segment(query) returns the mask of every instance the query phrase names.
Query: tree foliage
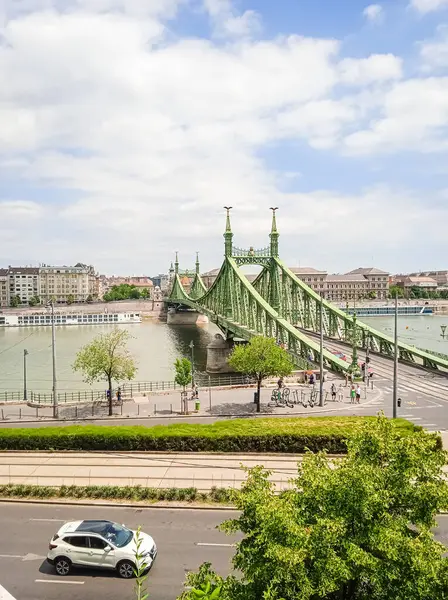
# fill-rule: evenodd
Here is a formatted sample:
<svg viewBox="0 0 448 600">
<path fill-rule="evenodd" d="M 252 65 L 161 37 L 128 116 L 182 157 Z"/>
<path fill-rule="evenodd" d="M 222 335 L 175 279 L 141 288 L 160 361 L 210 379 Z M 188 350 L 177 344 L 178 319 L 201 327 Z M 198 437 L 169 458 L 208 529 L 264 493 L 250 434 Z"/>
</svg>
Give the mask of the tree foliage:
<svg viewBox="0 0 448 600">
<path fill-rule="evenodd" d="M 392 285 L 389 289 L 389 297 L 391 298 L 395 298 L 395 297 L 399 298 L 403 298 L 404 296 L 404 291 L 402 287 L 396 285 Z"/>
<path fill-rule="evenodd" d="M 248 344 L 235 346 L 228 360 L 230 367 L 237 371 L 251 376 L 255 378 L 257 382 L 257 410 L 260 411 L 260 395 L 261 383 L 266 377 L 290 375 L 294 368 L 294 366 L 286 350 L 277 345 L 276 341 L 272 338 L 258 336 L 251 339 Z"/>
<path fill-rule="evenodd" d="M 183 386 L 184 391 L 187 385 L 192 382 L 192 366 L 190 360 L 183 358 L 178 358 L 175 362 L 175 382 L 179 385 Z"/>
<path fill-rule="evenodd" d="M 127 330 L 123 330 L 116 328 L 110 333 L 97 336 L 93 341 L 82 348 L 78 353 L 75 361 L 73 365 L 73 369 L 82 373 L 87 383 L 104 380 L 108 381 L 109 399 L 109 414 L 112 414 L 112 382 L 117 381 L 130 380 L 134 378 L 137 370 L 136 364 L 134 359 L 127 348 L 127 343 L 131 336 Z"/>
<path fill-rule="evenodd" d="M 103 297 L 103 300 L 107 302 L 124 300 L 128 299 L 132 299 L 149 298 L 150 294 L 147 288 L 140 290 L 134 285 L 125 284 L 121 284 L 117 286 L 113 286 Z"/>
<path fill-rule="evenodd" d="M 21 299 L 20 296 L 16 295 L 15 295 L 10 298 L 10 306 L 14 308 L 18 307 L 21 303 Z"/>
<path fill-rule="evenodd" d="M 75 297 L 71 294 L 70 293 L 67 297 L 67 301 L 66 299 L 68 305 L 70 305 L 74 303 L 75 301 Z"/>
<path fill-rule="evenodd" d="M 224 523 L 220 528 L 227 533 L 243 532 L 243 540 L 238 543 L 233 563 L 241 576 L 222 579 L 206 564 L 199 571 L 188 575 L 186 583 L 196 589 L 209 582 L 221 588 L 220 600 L 443 600 L 448 599 L 448 559 L 442 555 L 448 550 L 434 539 L 432 530 L 437 512 L 448 507 L 447 484 L 444 480 L 442 470 L 447 455 L 441 450 L 437 450 L 434 436 L 423 432 L 403 437 L 398 436 L 392 422 L 381 416 L 375 421 L 368 423 L 348 442 L 349 450 L 347 458 L 336 463 L 323 453 L 307 455 L 298 466 L 298 474 L 289 490 L 278 495 L 269 479 L 269 472 L 260 467 L 250 470 L 240 493 L 234 493 L 240 516 Z M 193 590 L 189 589 L 180 597 L 184 600 L 194 600 Z"/>
<path fill-rule="evenodd" d="M 29 306 L 31 306 L 31 307 L 39 305 L 41 302 L 40 297 L 36 295 L 33 295 L 29 300 Z"/>
</svg>

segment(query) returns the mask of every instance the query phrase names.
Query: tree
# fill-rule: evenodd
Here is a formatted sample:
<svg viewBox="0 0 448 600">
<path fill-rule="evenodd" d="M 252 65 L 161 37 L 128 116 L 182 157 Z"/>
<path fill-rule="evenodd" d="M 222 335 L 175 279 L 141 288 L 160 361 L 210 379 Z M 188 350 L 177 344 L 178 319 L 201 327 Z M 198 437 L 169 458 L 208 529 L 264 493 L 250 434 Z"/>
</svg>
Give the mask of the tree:
<svg viewBox="0 0 448 600">
<path fill-rule="evenodd" d="M 107 380 L 109 393 L 109 415 L 112 415 L 112 381 L 130 380 L 134 378 L 137 370 L 136 364 L 134 359 L 127 349 L 127 343 L 131 336 L 128 331 L 117 329 L 108 334 L 99 335 L 89 344 L 83 347 L 77 354 L 76 359 L 73 365 L 73 370 L 82 372 L 84 379 L 87 383 L 92 383 L 96 381 Z"/>
<path fill-rule="evenodd" d="M 150 293 L 148 288 L 143 288 L 140 293 L 140 297 L 143 299 L 147 299 L 150 298 Z"/>
<path fill-rule="evenodd" d="M 397 295 L 398 298 L 403 298 L 404 296 L 404 291 L 402 287 L 396 285 L 392 285 L 389 289 L 389 297 L 394 299 Z"/>
<path fill-rule="evenodd" d="M 70 293 L 67 297 L 67 304 L 70 305 L 74 303 L 75 301 L 75 299 L 73 295 L 71 294 Z"/>
<path fill-rule="evenodd" d="M 14 308 L 18 307 L 21 303 L 21 299 L 20 296 L 16 295 L 10 298 L 10 306 Z"/>
<path fill-rule="evenodd" d="M 221 589 L 220 600 L 434 600 L 445 600 L 448 596 L 448 559 L 443 556 L 448 549 L 434 539 L 432 531 L 437 513 L 448 506 L 447 484 L 443 478 L 445 454 L 437 445 L 435 436 L 421 431 L 405 436 L 398 435 L 392 422 L 381 415 L 376 420 L 370 421 L 349 441 L 347 458 L 339 461 L 328 457 L 325 453 L 307 454 L 298 467 L 298 475 L 289 490 L 278 495 L 268 473 L 261 466 L 250 470 L 240 493 L 235 492 L 234 497 L 239 516 L 222 524 L 221 529 L 228 533 L 242 532 L 244 538 L 237 545 L 232 565 L 241 575 L 221 578 L 205 563 L 197 573 L 187 575 L 187 585 L 199 589 L 208 582 Z M 184 600 L 194 600 L 193 590 L 189 589 L 180 596 Z"/>
<path fill-rule="evenodd" d="M 134 299 L 140 299 L 141 296 L 139 288 L 133 287 L 129 294 L 129 298 Z"/>
<path fill-rule="evenodd" d="M 279 376 L 287 376 L 293 371 L 294 366 L 286 350 L 278 346 L 273 338 L 269 338 L 258 336 L 251 339 L 248 344 L 235 346 L 233 351 L 228 360 L 228 364 L 236 371 L 249 375 L 255 378 L 257 382 L 257 412 L 260 412 L 260 391 L 262 382 L 266 377 Z"/>
<path fill-rule="evenodd" d="M 189 359 L 183 358 L 178 358 L 175 362 L 175 382 L 179 385 L 183 387 L 183 391 L 181 394 L 181 413 L 188 413 L 187 404 L 187 397 L 186 388 L 192 381 L 192 365 Z"/>
<path fill-rule="evenodd" d="M 377 292 L 374 290 L 370 290 L 372 291 L 369 291 L 368 295 L 368 299 L 376 299 L 377 297 Z"/>
<path fill-rule="evenodd" d="M 89 294 L 86 299 L 87 304 L 88 303 L 92 303 L 93 302 L 93 298 L 91 294 Z"/>
<path fill-rule="evenodd" d="M 32 296 L 29 300 L 29 306 L 33 307 L 34 306 L 39 305 L 41 302 L 40 297 L 36 295 L 34 296 Z"/>
</svg>

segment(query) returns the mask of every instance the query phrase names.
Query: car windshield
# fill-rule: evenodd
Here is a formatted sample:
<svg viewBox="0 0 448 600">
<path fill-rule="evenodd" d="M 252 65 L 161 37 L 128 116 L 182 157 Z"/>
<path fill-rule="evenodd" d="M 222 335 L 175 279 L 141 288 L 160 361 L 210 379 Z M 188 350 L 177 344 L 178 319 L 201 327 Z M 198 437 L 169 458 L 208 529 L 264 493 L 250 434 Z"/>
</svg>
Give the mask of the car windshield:
<svg viewBox="0 0 448 600">
<path fill-rule="evenodd" d="M 112 523 L 106 523 L 102 529 L 99 533 L 108 541 L 112 543 L 115 546 L 120 548 L 125 546 L 132 540 L 133 536 L 133 532 L 130 530 L 118 524 Z"/>
</svg>

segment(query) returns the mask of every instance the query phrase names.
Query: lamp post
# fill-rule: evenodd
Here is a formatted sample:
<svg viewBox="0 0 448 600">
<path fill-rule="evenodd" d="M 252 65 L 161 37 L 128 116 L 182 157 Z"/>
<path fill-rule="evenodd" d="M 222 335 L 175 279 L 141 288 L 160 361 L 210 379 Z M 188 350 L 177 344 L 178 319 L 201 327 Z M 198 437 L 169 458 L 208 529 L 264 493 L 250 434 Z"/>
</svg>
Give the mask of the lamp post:
<svg viewBox="0 0 448 600">
<path fill-rule="evenodd" d="M 358 370 L 358 361 L 357 342 L 356 335 L 357 321 L 356 312 L 353 315 L 353 322 L 352 345 L 352 361 L 349 369 L 354 375 Z"/>
<path fill-rule="evenodd" d="M 397 418 L 397 409 L 398 375 L 398 355 L 399 357 L 398 348 L 398 295 L 396 291 L 395 296 L 395 303 L 394 326 L 394 356 L 393 379 L 393 418 Z"/>
<path fill-rule="evenodd" d="M 54 306 L 54 302 L 55 301 L 51 300 L 47 303 L 47 307 L 51 308 L 52 339 L 52 357 L 53 379 L 53 418 L 58 419 L 58 402 L 57 391 L 56 368 L 56 347 L 55 324 Z"/>
<path fill-rule="evenodd" d="M 27 349 L 24 349 L 24 355 L 23 359 L 24 363 L 23 362 L 24 374 L 24 388 L 23 397 L 24 401 L 27 401 L 27 365 L 26 358 L 28 354 L 28 353 Z"/>
<path fill-rule="evenodd" d="M 366 335 L 365 339 L 366 343 L 366 356 L 365 361 L 364 378 L 367 385 L 368 383 L 368 371 L 370 359 L 369 353 L 370 355 L 370 332 L 367 332 Z"/>
<path fill-rule="evenodd" d="M 323 376 L 323 343 L 324 339 L 323 320 L 323 299 L 321 295 L 320 302 L 320 371 L 319 402 L 319 406 L 322 407 L 324 406 L 324 398 L 323 383 L 324 385 Z"/>
<path fill-rule="evenodd" d="M 192 339 L 189 345 L 189 346 L 191 350 L 191 359 L 192 379 L 192 387 L 193 389 L 195 384 L 194 369 L 194 343 Z"/>
</svg>

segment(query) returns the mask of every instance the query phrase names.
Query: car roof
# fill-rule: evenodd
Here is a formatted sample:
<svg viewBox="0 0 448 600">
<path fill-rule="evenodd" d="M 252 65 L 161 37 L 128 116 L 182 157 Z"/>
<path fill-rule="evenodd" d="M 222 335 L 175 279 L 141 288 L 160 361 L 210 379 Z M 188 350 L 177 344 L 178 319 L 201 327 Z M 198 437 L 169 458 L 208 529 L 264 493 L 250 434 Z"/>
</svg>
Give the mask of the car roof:
<svg viewBox="0 0 448 600">
<path fill-rule="evenodd" d="M 112 523 L 111 521 L 101 520 L 87 520 L 79 521 L 66 522 L 59 530 L 58 533 L 59 536 L 64 535 L 68 533 L 103 533 L 105 526 Z"/>
</svg>

